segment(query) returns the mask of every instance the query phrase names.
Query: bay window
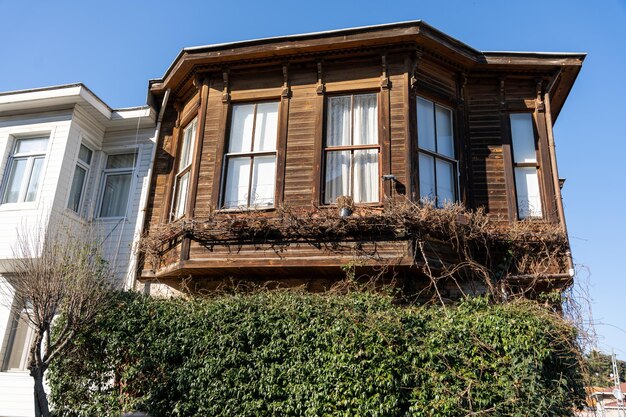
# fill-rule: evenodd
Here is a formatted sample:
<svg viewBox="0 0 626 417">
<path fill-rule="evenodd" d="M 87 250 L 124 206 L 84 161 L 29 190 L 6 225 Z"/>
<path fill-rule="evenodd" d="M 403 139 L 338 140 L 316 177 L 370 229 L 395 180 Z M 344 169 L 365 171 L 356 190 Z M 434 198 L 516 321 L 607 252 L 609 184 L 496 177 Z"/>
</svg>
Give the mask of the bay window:
<svg viewBox="0 0 626 417">
<path fill-rule="evenodd" d="M 99 213 L 99 217 L 106 218 L 125 217 L 127 213 L 129 195 L 132 181 L 132 176 L 134 169 L 137 155 L 132 153 L 108 155 L 106 165 L 103 175 L 103 183 L 101 195 L 101 200 Z"/>
<path fill-rule="evenodd" d="M 228 148 L 225 157 L 225 180 L 221 204 L 222 208 L 259 208 L 274 207 L 275 199 L 276 160 L 277 156 L 276 147 L 278 128 L 278 102 L 260 102 L 233 105 L 232 110 Z"/>
<path fill-rule="evenodd" d="M 78 214 L 79 211 L 84 189 L 87 179 L 92 158 L 93 153 L 94 152 L 81 143 L 72 181 L 70 191 L 67 207 Z"/>
<path fill-rule="evenodd" d="M 197 119 L 195 119 L 183 130 L 183 134 L 177 172 L 174 185 L 174 196 L 171 216 L 172 220 L 178 219 L 184 215 L 187 200 L 193 153 L 197 127 Z"/>
<path fill-rule="evenodd" d="M 339 196 L 352 196 L 354 203 L 368 203 L 380 201 L 379 190 L 379 158 L 380 148 L 378 136 L 378 106 L 376 93 L 369 94 L 354 94 L 329 97 L 327 101 L 326 126 L 326 137 L 324 150 L 325 174 L 324 195 L 323 200 L 324 204 L 334 204 Z"/>
<path fill-rule="evenodd" d="M 521 219 L 535 217 L 542 217 L 542 209 L 541 194 L 538 173 L 539 166 L 537 156 L 536 144 L 532 116 L 530 113 L 516 113 L 510 115 L 510 121 L 514 177 L 518 216 Z"/>
<path fill-rule="evenodd" d="M 48 137 L 33 137 L 16 139 L 6 172 L 7 178 L 2 198 L 2 203 L 18 203 L 35 201 L 37 196 L 42 176 L 42 169 L 45 158 L 45 154 L 48 143 Z"/>
<path fill-rule="evenodd" d="M 453 115 L 452 110 L 424 98 L 418 96 L 417 101 L 418 147 L 419 187 L 420 200 L 441 207 L 457 201 L 457 182 L 458 162 L 455 157 L 455 151 L 453 129 Z"/>
</svg>

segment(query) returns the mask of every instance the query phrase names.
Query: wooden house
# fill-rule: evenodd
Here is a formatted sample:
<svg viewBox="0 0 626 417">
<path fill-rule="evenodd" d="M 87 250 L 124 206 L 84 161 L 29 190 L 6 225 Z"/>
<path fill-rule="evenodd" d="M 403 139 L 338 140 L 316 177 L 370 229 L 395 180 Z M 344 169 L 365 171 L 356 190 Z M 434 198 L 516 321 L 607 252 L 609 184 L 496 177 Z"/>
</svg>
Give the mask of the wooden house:
<svg viewBox="0 0 626 417">
<path fill-rule="evenodd" d="M 309 285 L 313 289 L 327 287 L 351 269 L 357 274 L 392 276 L 404 283 L 419 283 L 439 273 L 454 278 L 455 245 L 435 233 L 406 232 L 407 224 L 400 225 L 405 208 L 429 206 L 435 214 L 454 203 L 470 211 L 481 209 L 492 222 L 508 228 L 544 225 L 565 228 L 552 129 L 586 56 L 580 53 L 480 52 L 420 21 L 408 22 L 188 48 L 182 50 L 162 78 L 150 81 L 149 96 L 152 104 L 160 110 L 157 147 L 150 185 L 143 249 L 147 255 L 139 274 L 142 282 L 162 282 L 177 288 L 184 283 L 210 289 L 229 278 Z M 558 262 L 550 260 L 542 270 L 504 271 L 511 280 L 534 280 L 538 278 L 549 286 L 568 285 L 572 266 L 565 247 Z M 468 222 L 466 215 L 457 213 L 460 226 Z M 400 213 L 392 222 L 388 211 Z"/>
</svg>

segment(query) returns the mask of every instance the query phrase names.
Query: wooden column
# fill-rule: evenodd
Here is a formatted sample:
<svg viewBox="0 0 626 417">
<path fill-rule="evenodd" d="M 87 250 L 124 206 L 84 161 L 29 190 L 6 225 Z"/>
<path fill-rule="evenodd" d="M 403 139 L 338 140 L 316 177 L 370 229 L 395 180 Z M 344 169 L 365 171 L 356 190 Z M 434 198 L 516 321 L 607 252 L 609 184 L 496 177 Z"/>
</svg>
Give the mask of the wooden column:
<svg viewBox="0 0 626 417">
<path fill-rule="evenodd" d="M 407 167 L 410 178 L 410 186 L 409 191 L 412 201 L 418 202 L 420 198 L 419 181 L 418 133 L 417 132 L 418 127 L 417 116 L 417 98 L 418 80 L 417 76 L 422 57 L 422 52 L 416 49 L 411 65 L 410 82 L 409 91 L 408 118 L 407 151 L 408 155 L 407 160 Z"/>
<path fill-rule="evenodd" d="M 181 102 L 175 102 L 173 106 L 177 113 L 176 122 L 172 133 L 171 144 L 171 148 L 170 152 L 172 157 L 172 162 L 166 183 L 162 209 L 161 212 L 161 223 L 167 223 L 170 221 L 171 213 L 171 208 L 174 190 L 173 189 L 178 164 L 177 159 L 181 130 L 181 121 L 183 106 Z"/>
<path fill-rule="evenodd" d="M 391 148 L 390 125 L 390 93 L 391 83 L 388 74 L 387 55 L 384 53 L 381 57 L 382 71 L 381 80 L 379 120 L 379 135 L 381 143 L 381 168 L 380 172 L 382 175 L 393 174 L 391 163 Z M 394 184 L 390 181 L 382 181 L 383 187 L 383 200 L 392 197 L 392 191 Z"/>
<path fill-rule="evenodd" d="M 283 77 L 283 85 L 281 93 L 281 98 L 278 122 L 278 134 L 276 148 L 277 153 L 276 170 L 276 185 L 274 206 L 277 207 L 284 202 L 285 172 L 288 131 L 288 125 L 289 107 L 291 94 L 289 76 L 289 66 L 285 62 L 282 67 Z"/>
<path fill-rule="evenodd" d="M 457 99 L 458 105 L 456 109 L 455 116 L 454 137 L 455 135 L 455 148 L 458 156 L 459 172 L 459 198 L 466 208 L 473 208 L 472 187 L 472 173 L 471 166 L 472 156 L 471 147 L 466 133 L 468 124 L 466 104 L 466 92 L 467 76 L 464 72 L 457 74 L 456 89 L 457 87 Z"/>
<path fill-rule="evenodd" d="M 223 105 L 222 106 L 220 120 L 218 128 L 217 144 L 212 188 L 211 203 L 211 210 L 215 210 L 220 208 L 220 197 L 223 167 L 222 168 L 226 138 L 226 132 L 228 124 L 228 120 L 230 101 L 230 83 L 229 85 L 230 74 L 228 68 L 224 68 L 222 72 L 223 85 L 222 100 Z"/>
<path fill-rule="evenodd" d="M 503 76 L 499 79 L 500 87 L 500 125 L 502 141 L 502 148 L 504 167 L 504 173 L 506 189 L 508 216 L 509 221 L 514 221 L 518 219 L 515 182 L 514 175 L 514 170 L 512 154 L 512 141 L 510 127 L 510 119 L 507 111 L 505 89 L 505 80 Z"/>
<path fill-rule="evenodd" d="M 552 168 L 550 158 L 548 140 L 548 128 L 545 113 L 545 106 L 543 100 L 542 90 L 543 84 L 543 80 L 536 80 L 536 103 L 535 116 L 538 136 L 539 178 L 542 191 L 543 189 L 544 217 L 552 222 L 557 219 L 555 195 L 554 185 L 552 179 Z"/>
<path fill-rule="evenodd" d="M 323 156 L 323 151 L 325 107 L 325 89 L 323 69 L 323 61 L 317 62 L 317 84 L 316 88 L 317 98 L 315 102 L 315 109 L 316 115 L 315 130 L 314 151 L 313 174 L 312 178 L 313 182 L 312 187 L 311 204 L 316 207 L 320 204 L 321 198 L 321 190 L 323 178 L 322 174 L 323 168 L 322 160 Z"/>
</svg>

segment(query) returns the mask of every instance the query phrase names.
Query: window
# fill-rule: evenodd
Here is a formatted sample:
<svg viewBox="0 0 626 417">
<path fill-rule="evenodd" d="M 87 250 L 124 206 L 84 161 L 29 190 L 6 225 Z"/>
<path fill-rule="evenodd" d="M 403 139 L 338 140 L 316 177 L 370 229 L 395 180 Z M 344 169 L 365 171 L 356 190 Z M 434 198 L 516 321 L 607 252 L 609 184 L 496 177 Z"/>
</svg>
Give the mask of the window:
<svg viewBox="0 0 626 417">
<path fill-rule="evenodd" d="M 233 105 L 228 150 L 225 156 L 225 181 L 222 208 L 261 208 L 274 206 L 276 167 L 276 146 L 278 126 L 278 102 L 251 103 Z"/>
<path fill-rule="evenodd" d="M 452 110 L 426 99 L 417 97 L 418 148 L 419 188 L 421 201 L 433 203 L 438 207 L 457 201 L 457 161 L 455 157 L 453 129 L 453 119 Z"/>
<path fill-rule="evenodd" d="M 183 131 L 183 135 L 179 157 L 179 163 L 174 185 L 174 195 L 171 218 L 177 219 L 184 215 L 187 199 L 192 161 L 197 125 L 197 119 L 194 119 Z"/>
<path fill-rule="evenodd" d="M 326 120 L 326 139 L 324 151 L 325 169 L 324 204 L 335 204 L 337 198 L 343 195 L 351 196 L 355 203 L 379 202 L 379 154 L 377 94 L 373 93 L 336 96 L 328 98 Z"/>
<path fill-rule="evenodd" d="M 104 171 L 103 185 L 99 217 L 126 217 L 128 201 L 132 178 L 132 175 L 136 159 L 136 153 L 109 155 L 107 158 L 106 167 Z"/>
<path fill-rule="evenodd" d="M 70 190 L 69 198 L 67 207 L 77 213 L 79 212 L 84 189 L 88 175 L 93 153 L 92 150 L 81 144 L 80 147 L 76 166 L 75 168 Z"/>
<path fill-rule="evenodd" d="M 34 333 L 33 329 L 29 323 L 26 312 L 23 312 L 10 323 L 11 327 L 9 330 L 9 338 L 2 368 L 5 371 L 23 371 L 27 370 L 28 364 L 29 349 Z"/>
<path fill-rule="evenodd" d="M 532 117 L 531 113 L 510 114 L 513 165 L 518 215 L 520 219 L 532 217 L 542 217 L 541 193 L 539 184 L 538 171 L 539 167 L 537 158 L 536 145 Z"/>
<path fill-rule="evenodd" d="M 48 141 L 48 137 L 35 137 L 31 138 L 22 138 L 15 141 L 13 152 L 9 160 L 7 174 L 8 178 L 5 187 L 2 199 L 2 203 L 12 203 L 31 202 L 36 200 L 37 194 L 42 176 L 42 169 L 45 158 L 45 153 Z"/>
</svg>

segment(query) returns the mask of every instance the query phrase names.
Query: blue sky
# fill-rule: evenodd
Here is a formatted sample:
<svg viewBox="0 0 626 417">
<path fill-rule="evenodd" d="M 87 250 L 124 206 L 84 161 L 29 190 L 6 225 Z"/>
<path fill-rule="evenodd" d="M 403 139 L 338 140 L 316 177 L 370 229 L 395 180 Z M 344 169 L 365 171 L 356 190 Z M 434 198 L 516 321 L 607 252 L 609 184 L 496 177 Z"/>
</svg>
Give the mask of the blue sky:
<svg viewBox="0 0 626 417">
<path fill-rule="evenodd" d="M 135 1 L 0 1 L 1 32 L 0 49 L 0 91 L 23 89 L 82 81 L 112 107 L 125 107 L 145 104 L 148 79 L 161 77 L 181 49 L 189 46 L 420 19 L 479 50 L 559 51 L 589 53 L 584 66 L 555 127 L 560 176 L 568 179 L 563 192 L 573 253 L 579 269 L 578 279 L 589 286 L 600 349 L 607 351 L 614 349 L 622 359 L 626 359 L 626 324 L 624 320 L 626 270 L 621 262 L 625 258 L 626 208 L 624 161 L 626 154 L 626 134 L 620 124 L 626 117 L 626 0 L 582 1 L 489 1 L 485 0 L 341 1 L 201 1 L 197 2 Z"/>
</svg>

